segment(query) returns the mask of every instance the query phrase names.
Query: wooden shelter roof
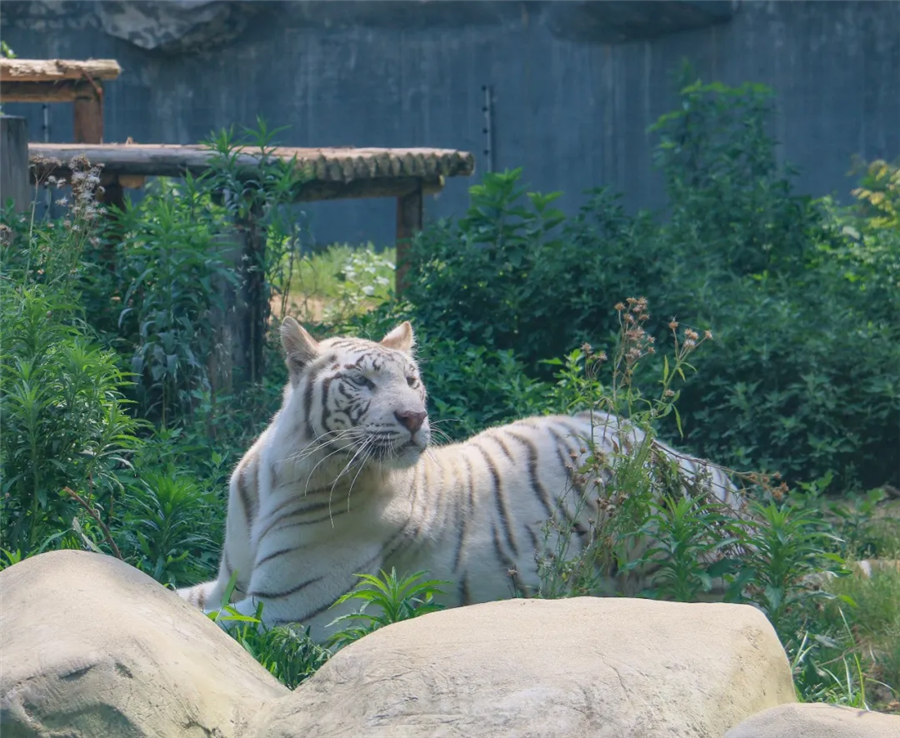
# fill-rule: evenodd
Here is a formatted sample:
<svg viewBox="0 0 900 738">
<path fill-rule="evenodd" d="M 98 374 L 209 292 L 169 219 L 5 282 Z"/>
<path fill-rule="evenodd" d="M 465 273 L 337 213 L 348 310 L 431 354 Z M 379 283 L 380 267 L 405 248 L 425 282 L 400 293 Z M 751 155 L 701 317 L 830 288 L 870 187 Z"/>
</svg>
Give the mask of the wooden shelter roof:
<svg viewBox="0 0 900 738">
<path fill-rule="evenodd" d="M 296 166 L 304 172 L 307 181 L 301 186 L 299 199 L 308 200 L 357 197 L 401 196 L 420 184 L 426 193 L 440 191 L 444 177 L 472 175 L 474 168 L 474 157 L 471 153 L 453 150 L 428 148 L 299 148 L 279 147 L 271 150 L 271 155 L 287 161 L 296 160 Z M 30 143 L 29 156 L 36 177 L 42 178 L 49 174 L 65 177 L 69 172 L 68 162 L 75 156 L 84 155 L 92 165 L 101 165 L 105 178 L 139 178 L 149 176 L 182 176 L 187 172 L 197 176 L 209 170 L 216 153 L 204 145 L 120 144 L 52 144 Z M 235 160 L 238 167 L 245 167 L 249 175 L 259 164 L 261 155 L 245 149 Z"/>
</svg>

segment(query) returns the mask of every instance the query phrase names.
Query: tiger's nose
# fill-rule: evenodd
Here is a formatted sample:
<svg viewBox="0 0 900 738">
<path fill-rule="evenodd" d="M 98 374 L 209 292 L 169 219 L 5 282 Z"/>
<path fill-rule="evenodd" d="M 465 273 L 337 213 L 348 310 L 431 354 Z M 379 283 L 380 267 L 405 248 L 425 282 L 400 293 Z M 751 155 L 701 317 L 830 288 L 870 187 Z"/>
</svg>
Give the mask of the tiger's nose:
<svg viewBox="0 0 900 738">
<path fill-rule="evenodd" d="M 394 413 L 398 422 L 410 431 L 411 434 L 416 432 L 422 427 L 423 423 L 427 416 L 427 413 L 422 411 L 402 411 Z"/>
</svg>

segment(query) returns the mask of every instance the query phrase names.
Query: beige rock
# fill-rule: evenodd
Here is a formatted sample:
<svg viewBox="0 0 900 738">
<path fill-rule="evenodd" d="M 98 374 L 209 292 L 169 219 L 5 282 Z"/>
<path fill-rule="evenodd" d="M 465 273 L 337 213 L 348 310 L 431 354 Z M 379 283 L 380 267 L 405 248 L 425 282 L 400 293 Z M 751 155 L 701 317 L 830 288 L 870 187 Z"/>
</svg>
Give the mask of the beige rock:
<svg viewBox="0 0 900 738">
<path fill-rule="evenodd" d="M 385 628 L 338 653 L 317 675 L 292 693 L 272 679 L 240 646 L 194 608 L 140 572 L 112 558 L 82 552 L 62 551 L 35 556 L 0 573 L 0 650 L 0 733 L 6 738 L 41 736 L 187 736 L 267 738 L 271 736 L 580 736 L 720 738 L 726 730 L 758 712 L 794 700 L 787 659 L 767 619 L 750 606 L 585 598 L 559 601 L 511 600 L 440 612 Z"/>
<path fill-rule="evenodd" d="M 243 735 L 243 716 L 253 714 L 264 700 L 291 694 L 208 618 L 146 575 L 113 558 L 79 551 L 59 551 L 35 556 L 0 572 L 0 654 L 0 734 L 5 738 L 40 736 L 92 737 L 173 736 L 224 738 Z"/>
<path fill-rule="evenodd" d="M 726 738 L 900 738 L 900 717 L 850 708 L 823 704 L 788 704 L 769 709 L 753 716 L 741 723 L 726 734 Z"/>
<path fill-rule="evenodd" d="M 389 626 L 344 649 L 292 695 L 266 705 L 246 733 L 254 737 L 359 736 L 542 736 L 639 738 L 670 737 L 720 738 L 728 729 L 756 713 L 795 700 L 787 658 L 769 622 L 759 611 L 745 605 L 672 603 L 631 599 L 580 598 L 560 601 L 510 600 L 445 611 Z"/>
</svg>

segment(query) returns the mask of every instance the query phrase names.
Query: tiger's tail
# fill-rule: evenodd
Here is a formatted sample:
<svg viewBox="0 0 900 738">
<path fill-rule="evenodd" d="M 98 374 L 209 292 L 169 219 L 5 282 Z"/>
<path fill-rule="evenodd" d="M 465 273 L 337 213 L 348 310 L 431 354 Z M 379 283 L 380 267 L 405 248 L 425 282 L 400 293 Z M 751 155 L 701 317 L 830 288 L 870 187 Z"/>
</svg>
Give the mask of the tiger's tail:
<svg viewBox="0 0 900 738">
<path fill-rule="evenodd" d="M 216 579 L 189 587 L 177 589 L 176 592 L 179 596 L 187 601 L 194 606 L 202 610 L 206 610 L 218 608 L 221 603 L 222 594 L 217 591 L 219 582 Z"/>
</svg>

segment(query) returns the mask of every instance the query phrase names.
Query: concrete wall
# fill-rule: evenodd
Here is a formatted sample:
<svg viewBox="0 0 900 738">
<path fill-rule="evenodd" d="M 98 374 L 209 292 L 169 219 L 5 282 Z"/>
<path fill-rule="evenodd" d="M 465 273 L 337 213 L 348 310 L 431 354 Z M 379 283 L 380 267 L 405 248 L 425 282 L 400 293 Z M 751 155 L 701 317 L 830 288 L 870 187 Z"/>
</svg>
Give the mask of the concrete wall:
<svg viewBox="0 0 900 738">
<path fill-rule="evenodd" d="M 845 196 L 852 182 L 846 176 L 853 154 L 867 158 L 900 156 L 900 2 L 836 1 L 742 2 L 724 23 L 616 45 L 560 32 L 557 3 L 497 2 L 411 3 L 333 3 L 259 2 L 237 38 L 215 49 L 173 54 L 144 49 L 103 32 L 95 2 L 41 3 L 53 12 L 36 15 L 33 3 L 5 0 L 0 6 L 3 39 L 22 57 L 117 58 L 125 73 L 107 88 L 106 141 L 190 143 L 229 123 L 251 125 L 262 114 L 270 126 L 290 126 L 280 142 L 300 146 L 434 146 L 472 150 L 483 170 L 483 84 L 494 90 L 494 164 L 499 169 L 521 166 L 534 189 L 566 191 L 565 208 L 575 208 L 581 190 L 606 183 L 624 192 L 628 207 L 658 207 L 663 203 L 660 179 L 651 167 L 651 145 L 645 128 L 673 104 L 672 76 L 686 57 L 707 80 L 764 82 L 777 90 L 780 109 L 776 132 L 785 158 L 800 167 L 799 190 L 816 195 L 834 192 Z M 394 230 L 394 204 L 387 201 L 348 201 L 310 206 L 317 240 L 391 241 Z M 466 181 L 451 181 L 442 196 L 427 203 L 428 218 L 460 213 L 467 206 Z M 68 106 L 52 106 L 50 116 L 51 141 L 71 141 L 71 114 Z M 32 138 L 41 139 L 41 107 L 9 104 L 6 113 L 28 116 Z"/>
</svg>

